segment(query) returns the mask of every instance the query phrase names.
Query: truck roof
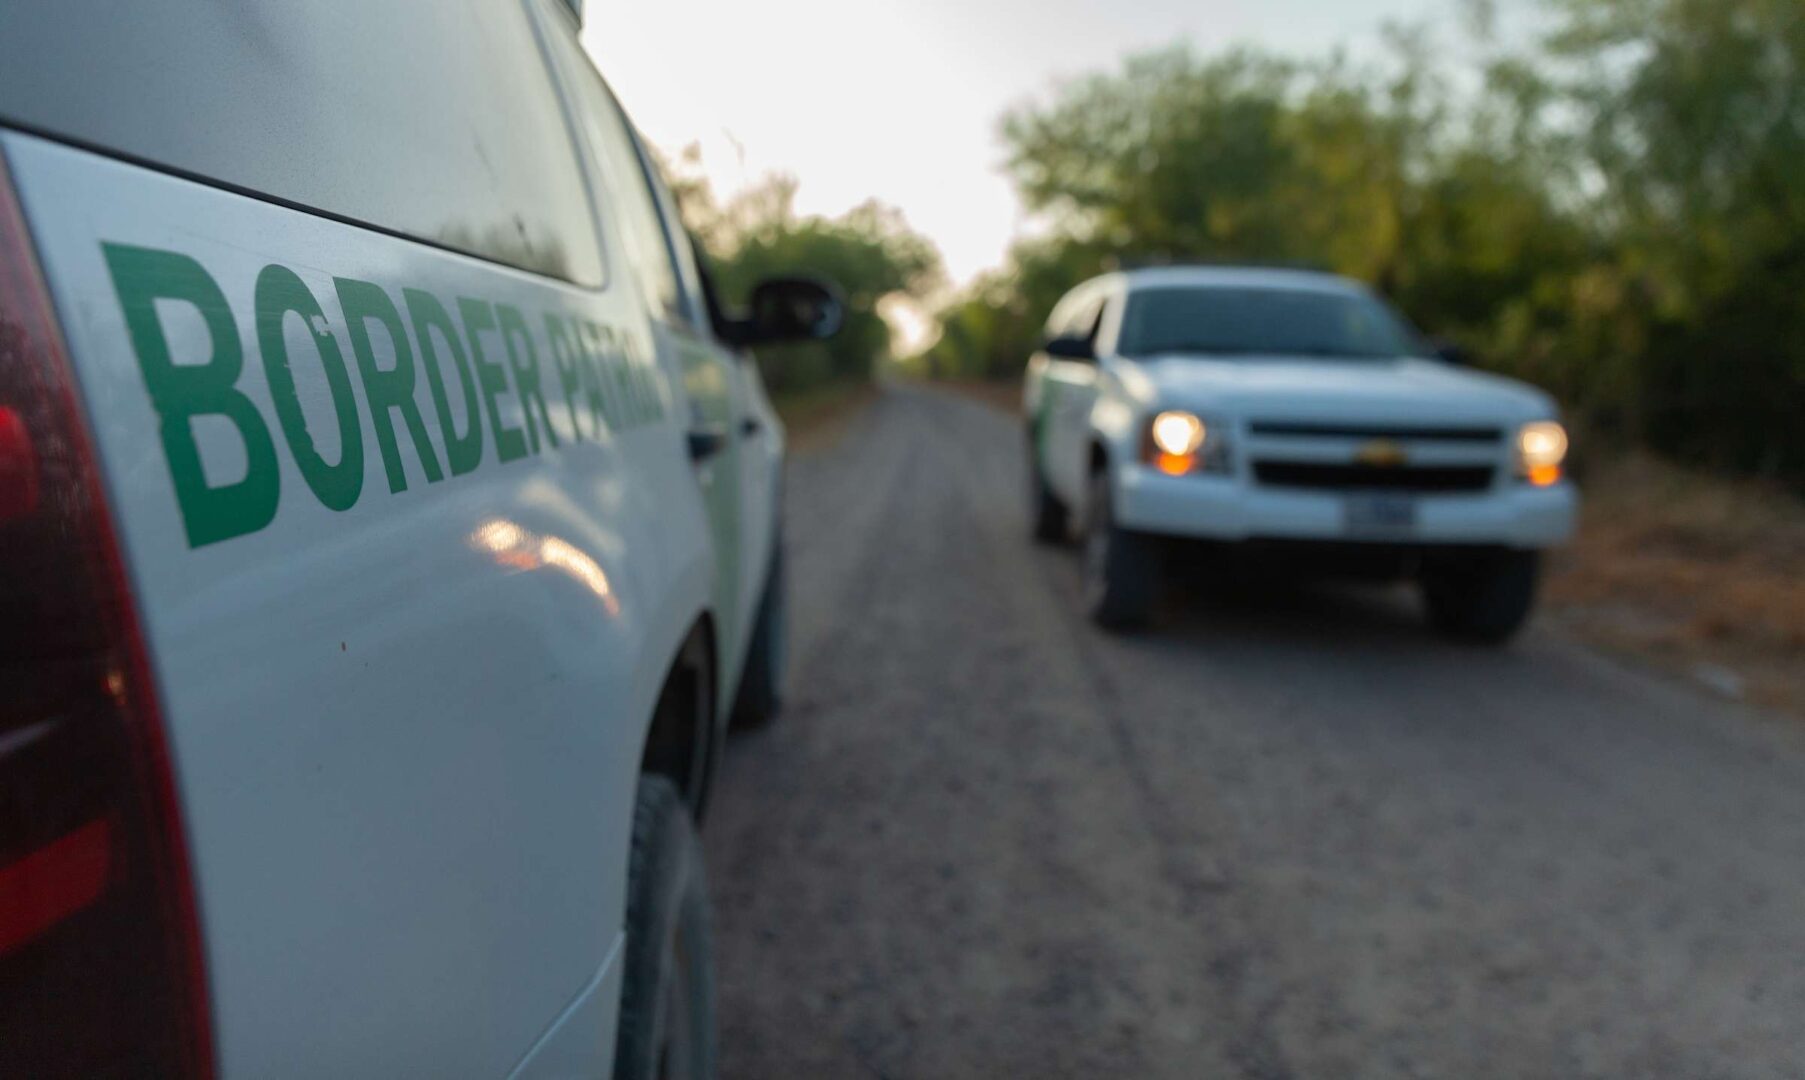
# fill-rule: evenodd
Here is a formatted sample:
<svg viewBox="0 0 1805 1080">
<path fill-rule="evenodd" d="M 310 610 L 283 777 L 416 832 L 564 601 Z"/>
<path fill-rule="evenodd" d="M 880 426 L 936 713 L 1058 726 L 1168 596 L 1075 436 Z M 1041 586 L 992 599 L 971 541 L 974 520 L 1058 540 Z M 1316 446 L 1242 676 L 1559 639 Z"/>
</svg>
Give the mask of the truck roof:
<svg viewBox="0 0 1805 1080">
<path fill-rule="evenodd" d="M 1366 292 L 1364 286 L 1348 278 L 1322 271 L 1251 266 L 1167 266 L 1122 271 L 1112 275 L 1130 289 L 1156 287 L 1276 288 L 1343 293 Z"/>
</svg>

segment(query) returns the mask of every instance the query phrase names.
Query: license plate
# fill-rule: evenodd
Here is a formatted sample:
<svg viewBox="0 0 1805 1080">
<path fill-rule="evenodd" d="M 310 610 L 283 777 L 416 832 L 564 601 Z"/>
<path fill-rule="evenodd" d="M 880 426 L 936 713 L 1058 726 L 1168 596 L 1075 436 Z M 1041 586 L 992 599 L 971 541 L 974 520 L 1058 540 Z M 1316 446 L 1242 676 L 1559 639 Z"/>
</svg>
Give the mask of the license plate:
<svg viewBox="0 0 1805 1080">
<path fill-rule="evenodd" d="M 1396 537 L 1414 532 L 1417 525 L 1417 502 L 1409 496 L 1392 494 L 1373 494 L 1348 497 L 1344 504 L 1344 526 L 1346 533 L 1352 536 L 1375 537 Z"/>
</svg>

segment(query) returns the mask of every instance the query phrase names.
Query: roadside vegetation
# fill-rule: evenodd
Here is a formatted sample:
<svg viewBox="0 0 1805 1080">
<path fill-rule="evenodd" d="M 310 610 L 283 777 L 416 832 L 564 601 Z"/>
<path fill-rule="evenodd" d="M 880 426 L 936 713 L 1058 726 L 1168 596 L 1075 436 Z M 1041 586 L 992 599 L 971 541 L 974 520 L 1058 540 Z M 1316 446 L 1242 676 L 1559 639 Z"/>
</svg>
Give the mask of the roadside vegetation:
<svg viewBox="0 0 1805 1080">
<path fill-rule="evenodd" d="M 1557 555 L 1550 569 L 1547 598 L 1557 618 L 1582 636 L 1611 651 L 1650 658 L 1701 683 L 1720 695 L 1805 714 L 1805 503 L 1768 481 L 1726 479 L 1636 452 L 1599 463 L 1588 476 L 1582 526 L 1574 545 Z"/>
</svg>

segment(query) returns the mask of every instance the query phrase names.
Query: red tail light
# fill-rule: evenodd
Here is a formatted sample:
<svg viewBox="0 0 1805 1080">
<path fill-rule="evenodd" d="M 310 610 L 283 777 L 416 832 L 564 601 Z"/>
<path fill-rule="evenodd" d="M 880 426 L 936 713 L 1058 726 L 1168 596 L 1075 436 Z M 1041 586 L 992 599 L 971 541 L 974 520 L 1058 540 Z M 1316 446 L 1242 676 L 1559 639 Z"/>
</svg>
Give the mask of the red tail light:
<svg viewBox="0 0 1805 1080">
<path fill-rule="evenodd" d="M 47 292 L 4 164 L 0 162 L 0 1076 L 211 1076 L 209 1015 L 197 919 L 176 795 L 145 653 L 95 459 Z"/>
</svg>

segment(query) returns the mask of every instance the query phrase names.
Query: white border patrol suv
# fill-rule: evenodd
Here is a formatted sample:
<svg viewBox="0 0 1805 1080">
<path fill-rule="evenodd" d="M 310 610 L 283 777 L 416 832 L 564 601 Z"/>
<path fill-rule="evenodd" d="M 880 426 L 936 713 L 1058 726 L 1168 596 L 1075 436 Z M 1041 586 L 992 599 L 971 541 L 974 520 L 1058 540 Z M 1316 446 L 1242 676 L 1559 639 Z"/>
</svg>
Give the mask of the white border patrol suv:
<svg viewBox="0 0 1805 1080">
<path fill-rule="evenodd" d="M 1574 526 L 1577 494 L 1562 470 L 1568 441 L 1549 396 L 1518 382 L 1461 368 L 1429 351 L 1401 319 L 1369 291 L 1343 278 L 1301 271 L 1221 268 L 1162 268 L 1106 275 L 1080 285 L 1057 304 L 1027 375 L 1033 529 L 1043 541 L 1063 538 L 1074 518 L 1083 525 L 1087 605 L 1105 625 L 1130 626 L 1146 620 L 1168 558 L 1177 554 L 1278 554 L 1284 565 L 1418 579 L 1433 625 L 1456 638 L 1497 643 L 1514 634 L 1532 610 L 1541 550 L 1566 540 Z"/>
<path fill-rule="evenodd" d="M 694 832 L 731 718 L 758 723 L 776 709 L 782 625 L 778 500 L 784 435 L 741 345 L 832 332 L 837 302 L 824 288 L 795 280 L 761 285 L 745 319 L 719 311 L 647 152 L 579 46 L 576 13 L 562 0 L 392 0 L 379 3 L 21 0 L 0 6 L 0 1076 L 707 1076 L 714 1070 L 707 895 Z"/>
</svg>

